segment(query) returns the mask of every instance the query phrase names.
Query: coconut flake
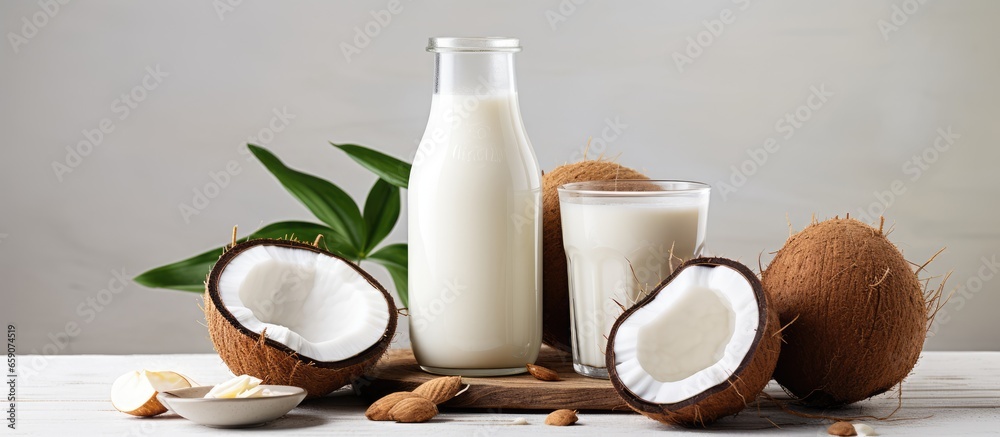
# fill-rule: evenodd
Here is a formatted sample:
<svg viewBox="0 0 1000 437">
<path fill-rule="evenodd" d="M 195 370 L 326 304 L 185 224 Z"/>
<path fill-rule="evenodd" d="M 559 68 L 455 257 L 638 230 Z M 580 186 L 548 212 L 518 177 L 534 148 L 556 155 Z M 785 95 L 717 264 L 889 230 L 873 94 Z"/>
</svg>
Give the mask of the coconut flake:
<svg viewBox="0 0 1000 437">
<path fill-rule="evenodd" d="M 877 436 L 879 435 L 874 428 L 866 424 L 861 423 L 857 423 L 852 425 L 859 436 Z"/>
</svg>

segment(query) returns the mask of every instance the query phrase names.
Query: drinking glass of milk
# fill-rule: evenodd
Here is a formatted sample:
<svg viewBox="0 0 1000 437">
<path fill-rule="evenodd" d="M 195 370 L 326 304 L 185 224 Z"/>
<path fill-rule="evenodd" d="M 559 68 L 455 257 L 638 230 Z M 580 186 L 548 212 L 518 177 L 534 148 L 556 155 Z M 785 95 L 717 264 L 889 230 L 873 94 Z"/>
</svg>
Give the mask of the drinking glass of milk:
<svg viewBox="0 0 1000 437">
<path fill-rule="evenodd" d="M 418 364 L 427 372 L 449 375 L 485 376 L 523 373 L 537 358 L 541 344 L 541 172 L 522 123 L 515 82 L 514 54 L 522 48 L 515 38 L 431 38 L 427 49 L 435 54 L 435 80 L 428 124 L 413 161 L 408 187 L 409 326 L 412 346 Z"/>
<path fill-rule="evenodd" d="M 605 357 L 608 334 L 617 317 L 628 307 L 640 300 L 683 261 L 700 255 L 704 245 L 710 190 L 708 185 L 696 182 L 657 180 L 614 180 L 571 183 L 559 187 L 561 222 L 568 269 L 573 364 L 577 373 L 594 378 L 608 378 Z"/>
</svg>

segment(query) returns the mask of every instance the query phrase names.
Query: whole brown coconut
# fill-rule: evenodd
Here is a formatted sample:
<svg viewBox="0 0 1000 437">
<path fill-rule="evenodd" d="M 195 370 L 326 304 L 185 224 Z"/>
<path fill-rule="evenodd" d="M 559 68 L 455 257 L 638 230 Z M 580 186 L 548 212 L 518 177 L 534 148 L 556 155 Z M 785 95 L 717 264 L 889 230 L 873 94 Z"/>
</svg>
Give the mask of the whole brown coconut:
<svg viewBox="0 0 1000 437">
<path fill-rule="evenodd" d="M 811 225 L 788 239 L 762 275 L 763 286 L 773 298 L 783 325 L 790 324 L 783 331 L 784 341 L 774 379 L 806 404 L 827 407 L 853 403 L 885 392 L 901 382 L 913 368 L 921 351 L 928 325 L 927 303 L 918 278 L 895 245 L 888 241 L 883 232 L 856 220 L 836 218 Z"/>
<path fill-rule="evenodd" d="M 543 175 L 543 341 L 550 346 L 567 351 L 571 349 L 570 314 L 568 295 L 568 277 L 566 257 L 562 232 L 558 187 L 568 183 L 590 181 L 624 179 L 648 179 L 648 177 L 632 169 L 611 161 L 600 159 L 588 160 L 562 165 Z"/>
<path fill-rule="evenodd" d="M 221 359 L 235 375 L 247 374 L 262 379 L 265 384 L 289 385 L 301 387 L 306 390 L 310 398 L 322 396 L 342 387 L 370 371 L 384 354 L 395 331 L 397 319 L 396 309 L 389 294 L 375 279 L 354 264 L 334 254 L 305 243 L 285 240 L 259 239 L 234 245 L 220 258 L 211 271 L 206 286 L 204 311 L 211 340 Z M 356 355 L 346 359 L 334 362 L 322 361 L 303 355 L 283 344 L 269 338 L 266 331 L 257 333 L 243 326 L 224 304 L 220 296 L 220 278 L 223 272 L 237 257 L 258 246 L 278 247 L 312 252 L 341 261 L 372 287 L 371 292 L 380 294 L 385 300 L 388 321 L 378 340 L 369 347 Z"/>
</svg>

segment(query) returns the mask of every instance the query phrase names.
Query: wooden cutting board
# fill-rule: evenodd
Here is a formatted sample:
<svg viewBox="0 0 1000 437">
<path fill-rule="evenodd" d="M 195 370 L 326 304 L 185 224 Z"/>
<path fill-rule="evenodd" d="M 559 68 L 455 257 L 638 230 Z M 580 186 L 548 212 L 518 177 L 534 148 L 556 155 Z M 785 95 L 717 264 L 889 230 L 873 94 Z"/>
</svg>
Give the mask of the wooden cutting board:
<svg viewBox="0 0 1000 437">
<path fill-rule="evenodd" d="M 447 408 L 504 410 L 508 409 L 527 410 L 553 410 L 562 408 L 582 410 L 631 411 L 617 394 L 609 381 L 585 377 L 573 371 L 570 355 L 544 345 L 536 364 L 555 370 L 563 380 L 550 382 L 538 380 L 528 374 L 499 377 L 463 377 L 463 383 L 470 385 L 467 391 L 442 405 Z M 410 349 L 400 350 L 390 350 L 373 373 L 373 378 L 356 383 L 356 387 L 364 397 L 372 401 L 392 392 L 412 390 L 422 383 L 438 376 L 421 371 Z"/>
</svg>

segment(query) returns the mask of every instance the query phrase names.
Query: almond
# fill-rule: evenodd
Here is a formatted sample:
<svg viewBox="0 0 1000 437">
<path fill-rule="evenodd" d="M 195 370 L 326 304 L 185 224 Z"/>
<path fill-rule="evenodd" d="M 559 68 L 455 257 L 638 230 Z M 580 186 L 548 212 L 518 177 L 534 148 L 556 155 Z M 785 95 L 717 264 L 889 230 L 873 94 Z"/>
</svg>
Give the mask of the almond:
<svg viewBox="0 0 1000 437">
<path fill-rule="evenodd" d="M 396 404 L 405 399 L 420 397 L 412 392 L 396 392 L 385 396 L 375 402 L 366 410 L 365 415 L 369 420 L 378 421 L 384 421 L 393 420 L 390 416 L 390 411 Z"/>
<path fill-rule="evenodd" d="M 546 417 L 545 424 L 556 426 L 567 426 L 576 423 L 578 419 L 576 410 L 560 409 L 551 413 Z"/>
<path fill-rule="evenodd" d="M 827 429 L 827 433 L 831 435 L 838 436 L 856 436 L 857 434 L 855 429 L 851 423 L 842 421 L 833 424 Z"/>
<path fill-rule="evenodd" d="M 555 371 L 544 367 L 533 364 L 527 364 L 526 366 L 529 373 L 537 379 L 544 381 L 560 381 L 561 379 Z"/>
<path fill-rule="evenodd" d="M 461 376 L 446 376 L 432 379 L 422 384 L 412 391 L 414 393 L 423 397 L 429 400 L 435 404 L 440 404 L 449 400 L 456 396 L 462 384 Z"/>
<path fill-rule="evenodd" d="M 426 422 L 438 414 L 438 410 L 435 404 L 431 401 L 422 397 L 416 396 L 410 398 L 402 399 L 389 411 L 389 415 L 392 420 L 403 423 L 411 423 Z"/>
</svg>

